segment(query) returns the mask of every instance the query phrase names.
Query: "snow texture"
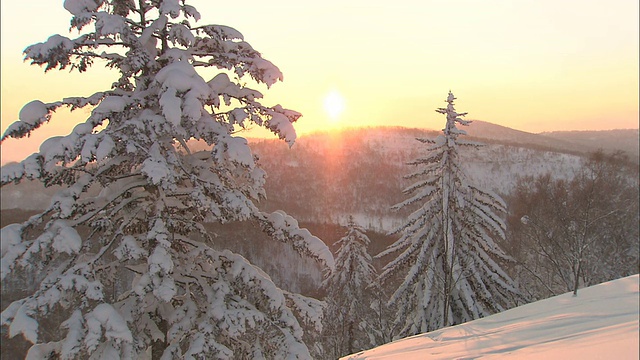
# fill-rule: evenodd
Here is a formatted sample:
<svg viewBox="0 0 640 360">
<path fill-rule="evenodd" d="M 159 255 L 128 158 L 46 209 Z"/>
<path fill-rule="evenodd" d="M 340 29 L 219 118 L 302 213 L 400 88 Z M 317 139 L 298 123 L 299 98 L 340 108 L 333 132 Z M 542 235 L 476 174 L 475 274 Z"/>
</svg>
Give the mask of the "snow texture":
<svg viewBox="0 0 640 360">
<path fill-rule="evenodd" d="M 101 5 L 102 1 L 90 0 L 64 0 L 64 8 L 68 11 L 73 15 L 82 15 L 83 13 L 95 11 Z"/>
<path fill-rule="evenodd" d="M 328 270 L 332 271 L 335 267 L 335 261 L 333 255 L 330 250 L 323 241 L 312 235 L 306 228 L 299 228 L 298 221 L 280 210 L 270 214 L 262 213 L 258 215 L 258 219 L 266 232 L 275 238 L 283 242 L 290 242 L 295 249 L 316 259 L 322 263 Z"/>
<path fill-rule="evenodd" d="M 85 317 L 87 332 L 84 342 L 91 352 L 100 344 L 102 336 L 108 341 L 111 341 L 116 344 L 123 342 L 127 342 L 132 343 L 133 337 L 125 321 L 118 311 L 108 304 L 103 303 L 97 306 L 89 313 Z"/>
<path fill-rule="evenodd" d="M 37 123 L 42 121 L 46 116 L 49 112 L 46 106 L 43 102 L 38 100 L 34 100 L 25 105 L 19 112 L 19 120 L 31 125 L 35 125 Z"/>
<path fill-rule="evenodd" d="M 98 106 L 94 110 L 94 112 L 98 113 L 102 113 L 123 112 L 127 104 L 126 100 L 120 96 L 108 96 L 102 100 Z M 84 125 L 83 123 L 79 125 Z"/>
</svg>

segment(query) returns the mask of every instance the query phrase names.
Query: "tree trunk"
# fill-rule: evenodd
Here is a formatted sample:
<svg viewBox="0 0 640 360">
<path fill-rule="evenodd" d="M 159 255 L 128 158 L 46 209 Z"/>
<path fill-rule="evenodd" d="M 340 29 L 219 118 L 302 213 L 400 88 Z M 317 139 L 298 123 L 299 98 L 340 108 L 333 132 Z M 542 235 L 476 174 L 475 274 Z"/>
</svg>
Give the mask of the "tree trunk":
<svg viewBox="0 0 640 360">
<path fill-rule="evenodd" d="M 578 260 L 577 269 L 574 275 L 574 279 L 573 296 L 577 296 L 578 289 L 579 285 L 579 278 L 581 270 L 582 262 L 581 260 Z"/>
<path fill-rule="evenodd" d="M 443 295 L 444 299 L 443 310 L 443 322 L 441 327 L 443 328 L 448 326 L 448 312 L 449 304 L 450 282 L 450 277 L 448 273 L 448 266 L 445 274 L 444 283 Z"/>
<path fill-rule="evenodd" d="M 347 336 L 347 354 L 351 354 L 354 352 L 353 349 L 353 321 L 349 321 L 348 325 Z"/>
</svg>

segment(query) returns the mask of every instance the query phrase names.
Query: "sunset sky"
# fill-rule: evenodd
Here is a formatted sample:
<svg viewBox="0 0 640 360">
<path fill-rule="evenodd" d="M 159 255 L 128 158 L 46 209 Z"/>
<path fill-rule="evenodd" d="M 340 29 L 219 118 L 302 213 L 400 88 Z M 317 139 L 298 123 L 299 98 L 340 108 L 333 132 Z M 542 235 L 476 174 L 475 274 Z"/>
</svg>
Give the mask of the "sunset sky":
<svg viewBox="0 0 640 360">
<path fill-rule="evenodd" d="M 468 118 L 482 120 L 530 132 L 558 130 L 595 130 L 621 128 L 638 128 L 639 40 L 638 0 L 632 0 L 500 0 L 345 1 L 329 0 L 316 2 L 247 0 L 241 1 L 190 1 L 204 17 L 199 24 L 221 24 L 231 26 L 242 32 L 249 43 L 282 70 L 285 80 L 269 89 L 259 87 L 269 105 L 279 104 L 304 113 L 296 127 L 299 134 L 341 127 L 388 125 L 440 129 L 445 121 L 434 109 L 442 105 L 449 89 L 458 97 L 457 110 L 469 112 Z M 40 68 L 22 62 L 22 50 L 30 44 L 43 41 L 55 33 L 67 36 L 71 16 L 62 6 L 62 1 L 30 0 L 26 1 L 1 1 L 1 132 L 14 122 L 23 104 L 35 99 L 50 102 L 70 96 L 89 95 L 96 91 L 108 89 L 115 77 L 100 66 L 82 75 L 65 71 L 52 71 L 46 74 Z M 46 137 L 68 133 L 87 113 L 81 110 L 71 116 L 62 112 L 26 141 L 5 141 L 2 145 L 2 162 L 18 160 L 35 151 Z"/>
</svg>

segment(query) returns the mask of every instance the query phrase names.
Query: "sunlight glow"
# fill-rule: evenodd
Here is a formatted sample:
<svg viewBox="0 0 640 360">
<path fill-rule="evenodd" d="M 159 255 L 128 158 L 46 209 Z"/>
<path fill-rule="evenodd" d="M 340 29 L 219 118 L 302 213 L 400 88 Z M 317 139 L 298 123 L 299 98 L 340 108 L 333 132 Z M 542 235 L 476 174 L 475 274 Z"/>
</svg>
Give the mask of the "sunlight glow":
<svg viewBox="0 0 640 360">
<path fill-rule="evenodd" d="M 327 113 L 332 121 L 337 121 L 342 113 L 344 112 L 345 108 L 345 101 L 341 94 L 337 90 L 333 90 L 324 98 L 324 108 Z"/>
<path fill-rule="evenodd" d="M 243 12 L 232 6 L 218 6 L 214 12 L 204 11 L 211 1 L 189 0 L 190 4 L 202 11 L 202 19 L 197 25 L 222 24 L 241 31 L 248 43 L 284 72 L 286 81 L 271 88 L 256 87 L 265 92 L 265 101 L 304 114 L 294 125 L 298 135 L 345 127 L 397 126 L 441 130 L 443 119 L 432 110 L 443 105 L 443 97 L 450 88 L 459 99 L 458 108 L 469 112 L 469 119 L 481 120 L 527 132 L 582 130 L 638 129 L 639 47 L 639 1 L 562 1 L 550 0 L 505 2 L 497 0 L 475 1 L 439 1 L 375 2 L 375 7 L 365 1 L 348 2 L 333 0 L 301 4 L 292 0 L 284 0 L 275 7 L 269 2 L 254 0 L 243 1 Z M 54 34 L 75 38 L 79 34 L 69 32 L 70 13 L 58 1 L 31 0 L 27 1 L 0 1 L 0 52 L 1 58 L 0 135 L 18 118 L 20 109 L 32 99 L 52 103 L 67 97 L 85 96 L 110 89 L 120 73 L 96 62 L 88 72 L 48 71 L 23 61 L 25 46 L 42 42 Z M 38 150 L 41 142 L 52 136 L 67 135 L 78 122 L 87 120 L 91 113 L 86 109 L 71 112 L 60 108 L 51 120 L 27 138 L 2 141 L 0 163 L 21 160 Z M 206 82 L 219 72 L 215 67 L 199 67 L 199 72 Z M 29 20 L 38 26 L 24 26 L 23 17 L 12 14 L 29 14 Z M 265 130 L 254 136 L 271 138 L 274 134 Z M 398 49 L 416 49 L 416 44 L 422 44 L 420 49 L 408 53 Z M 391 51 L 379 51 L 381 44 L 388 44 Z M 452 16 L 460 26 L 451 27 Z M 326 26 L 329 15 L 333 25 Z"/>
</svg>

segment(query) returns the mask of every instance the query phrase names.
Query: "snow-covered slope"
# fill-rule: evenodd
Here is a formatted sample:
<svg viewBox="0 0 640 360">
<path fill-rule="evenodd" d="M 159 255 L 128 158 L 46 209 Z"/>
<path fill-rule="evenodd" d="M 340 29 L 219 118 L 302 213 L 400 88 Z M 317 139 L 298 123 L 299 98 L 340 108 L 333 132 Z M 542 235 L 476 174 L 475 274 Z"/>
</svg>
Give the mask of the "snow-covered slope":
<svg viewBox="0 0 640 360">
<path fill-rule="evenodd" d="M 579 290 L 577 298 L 569 293 L 522 306 L 491 316 L 459 325 L 404 339 L 343 358 L 351 360 L 370 359 L 400 359 L 404 360 L 419 359 L 503 359 L 639 359 L 639 275 L 628 277 Z"/>
</svg>

